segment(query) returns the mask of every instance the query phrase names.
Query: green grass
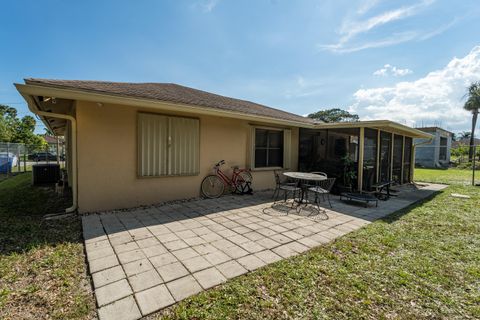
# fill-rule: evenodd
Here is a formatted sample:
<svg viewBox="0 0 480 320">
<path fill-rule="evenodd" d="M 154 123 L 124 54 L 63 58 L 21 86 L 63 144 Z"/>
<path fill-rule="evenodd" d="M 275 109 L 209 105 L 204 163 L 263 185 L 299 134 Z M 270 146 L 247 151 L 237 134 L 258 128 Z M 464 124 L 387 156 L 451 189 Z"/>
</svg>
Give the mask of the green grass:
<svg viewBox="0 0 480 320">
<path fill-rule="evenodd" d="M 452 168 L 448 169 L 431 169 L 415 168 L 414 175 L 414 181 L 421 182 L 428 182 L 448 184 L 471 185 L 472 175 L 472 171 L 470 170 L 456 169 Z M 476 173 L 480 179 L 480 171 Z"/>
<path fill-rule="evenodd" d="M 457 174 L 446 173 L 442 179 L 428 171 L 419 171 L 424 180 L 440 182 L 460 181 L 432 198 L 334 241 L 303 254 L 265 267 L 183 301 L 150 317 L 172 319 L 382 319 L 480 319 L 480 216 L 478 212 L 480 196 L 478 187 L 464 186 Z M 31 187 L 29 173 L 0 182 L 0 319 L 51 318 L 56 319 L 93 318 L 95 305 L 86 280 L 80 222 L 77 218 L 48 222 L 41 220 L 41 214 L 59 211 L 69 205 L 66 200 L 53 195 L 51 190 Z M 453 198 L 449 195 L 454 192 L 469 195 L 470 199 Z"/>
<path fill-rule="evenodd" d="M 94 302 L 87 279 L 81 232 L 80 220 L 76 217 L 52 221 L 46 221 L 42 219 L 43 214 L 60 212 L 69 206 L 69 201 L 54 194 L 52 188 L 31 187 L 31 173 L 25 173 L 0 181 L 0 319 L 89 319 L 93 317 L 95 308 Z"/>
<path fill-rule="evenodd" d="M 347 235 L 331 243 L 314 249 L 305 254 L 279 262 L 232 280 L 223 285 L 195 296 L 163 311 L 151 318 L 182 319 L 414 319 L 480 319 L 480 215 L 478 210 L 480 203 L 479 188 L 457 185 L 449 187 L 432 198 Z M 449 196 L 452 192 L 470 195 L 471 199 L 460 199 Z"/>
</svg>

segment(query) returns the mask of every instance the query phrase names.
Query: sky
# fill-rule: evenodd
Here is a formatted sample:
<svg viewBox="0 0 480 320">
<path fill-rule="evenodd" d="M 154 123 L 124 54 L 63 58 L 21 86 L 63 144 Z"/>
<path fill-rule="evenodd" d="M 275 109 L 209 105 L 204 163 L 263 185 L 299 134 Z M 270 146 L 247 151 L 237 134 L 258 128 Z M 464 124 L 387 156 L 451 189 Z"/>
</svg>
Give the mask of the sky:
<svg viewBox="0 0 480 320">
<path fill-rule="evenodd" d="M 17 108 L 22 116 L 29 113 L 25 103 L 13 86 L 27 77 L 136 82 L 170 82 L 228 96 L 252 101 L 302 115 L 329 108 L 342 108 L 359 114 L 361 120 L 386 119 L 416 127 L 436 125 L 455 132 L 470 130 L 471 115 L 462 109 L 467 86 L 474 81 L 480 81 L 480 35 L 477 30 L 480 13 L 480 2 L 473 0 L 452 1 L 448 0 L 393 1 L 381 0 L 243 0 L 167 0 L 115 1 L 87 0 L 79 1 L 57 0 L 17 0 L 0 2 L 0 104 L 8 104 Z M 40 123 L 36 132 L 43 131 Z"/>
</svg>

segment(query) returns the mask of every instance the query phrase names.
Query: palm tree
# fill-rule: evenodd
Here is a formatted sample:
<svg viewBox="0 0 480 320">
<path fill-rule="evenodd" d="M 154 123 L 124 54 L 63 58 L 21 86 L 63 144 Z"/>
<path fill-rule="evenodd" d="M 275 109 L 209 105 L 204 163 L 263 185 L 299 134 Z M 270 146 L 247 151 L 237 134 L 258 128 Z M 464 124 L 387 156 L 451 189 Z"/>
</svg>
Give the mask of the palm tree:
<svg viewBox="0 0 480 320">
<path fill-rule="evenodd" d="M 472 113 L 472 128 L 470 138 L 469 161 L 472 161 L 474 156 L 474 148 L 473 146 L 475 141 L 474 138 L 476 124 L 480 107 L 480 82 L 476 82 L 471 84 L 468 88 L 467 95 L 466 93 L 467 100 L 464 106 L 464 109 Z"/>
<path fill-rule="evenodd" d="M 463 131 L 459 133 L 459 138 L 462 139 L 470 139 L 471 133 L 472 132 L 467 131 Z"/>
</svg>

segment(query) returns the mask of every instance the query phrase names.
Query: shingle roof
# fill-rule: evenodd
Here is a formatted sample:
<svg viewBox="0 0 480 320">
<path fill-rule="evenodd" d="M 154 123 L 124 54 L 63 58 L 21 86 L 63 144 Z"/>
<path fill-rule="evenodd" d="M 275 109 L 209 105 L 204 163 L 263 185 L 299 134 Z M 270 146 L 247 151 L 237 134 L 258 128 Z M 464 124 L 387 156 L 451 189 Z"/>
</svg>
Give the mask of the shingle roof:
<svg viewBox="0 0 480 320">
<path fill-rule="evenodd" d="M 29 84 L 93 92 L 125 97 L 130 97 L 192 105 L 247 114 L 267 117 L 284 120 L 306 123 L 315 123 L 312 119 L 248 101 L 223 96 L 179 85 L 171 83 L 130 83 L 98 81 L 68 80 L 59 80 L 47 79 L 29 78 L 24 81 Z"/>
</svg>

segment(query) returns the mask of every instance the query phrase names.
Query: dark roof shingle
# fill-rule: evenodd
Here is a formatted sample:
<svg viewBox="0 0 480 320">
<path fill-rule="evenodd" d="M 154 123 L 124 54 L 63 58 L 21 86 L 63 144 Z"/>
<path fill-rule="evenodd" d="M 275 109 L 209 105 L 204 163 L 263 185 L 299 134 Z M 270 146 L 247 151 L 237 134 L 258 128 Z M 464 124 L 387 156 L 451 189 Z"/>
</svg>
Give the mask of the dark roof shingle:
<svg viewBox="0 0 480 320">
<path fill-rule="evenodd" d="M 171 83 L 134 83 L 76 80 L 59 80 L 47 79 L 29 78 L 24 81 L 29 84 L 71 89 L 127 97 L 132 97 L 199 106 L 210 108 L 278 119 L 312 124 L 314 121 L 308 118 L 252 102 L 223 96 L 179 85 Z"/>
</svg>

